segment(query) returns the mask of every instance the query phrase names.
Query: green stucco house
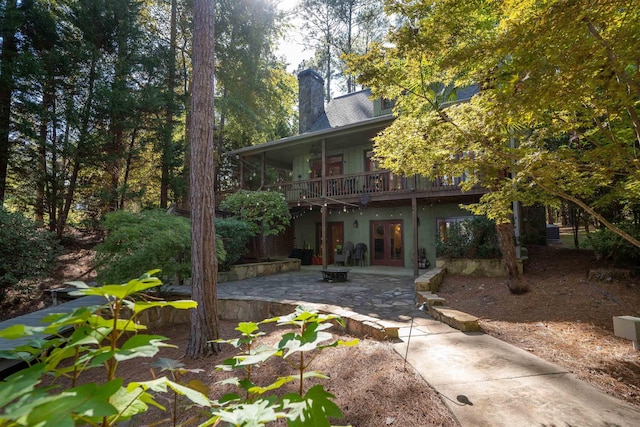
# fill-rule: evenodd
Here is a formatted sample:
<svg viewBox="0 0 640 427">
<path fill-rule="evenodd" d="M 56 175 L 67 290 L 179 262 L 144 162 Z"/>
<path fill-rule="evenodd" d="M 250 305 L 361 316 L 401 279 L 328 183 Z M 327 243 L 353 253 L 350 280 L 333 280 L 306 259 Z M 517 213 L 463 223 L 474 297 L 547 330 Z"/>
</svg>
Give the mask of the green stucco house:
<svg viewBox="0 0 640 427">
<path fill-rule="evenodd" d="M 230 154 L 238 160 L 240 188 L 258 190 L 249 186 L 248 172 L 243 165 L 250 164 L 259 165 L 260 175 L 254 187 L 282 193 L 288 202 L 293 220 L 285 245 L 293 252 L 313 255 L 313 261 L 327 266 L 343 260 L 338 251 L 349 242 L 368 249 L 360 259 L 351 258 L 350 262 L 365 265 L 413 268 L 415 276 L 426 264 L 435 265 L 435 241 L 448 223 L 460 221 L 472 215 L 459 204 L 476 202 L 484 192 L 481 188 L 463 193 L 458 185 L 464 177 L 443 177 L 434 181 L 418 176 L 399 176 L 379 167 L 373 155 L 373 137 L 394 120 L 389 102 L 372 98 L 368 89 L 335 98 L 325 106 L 323 97 L 324 81 L 315 71 L 305 70 L 299 74 L 299 135 L 236 150 Z M 267 182 L 267 169 L 279 171 L 277 182 Z M 473 95 L 469 92 L 457 94 L 460 101 Z"/>
</svg>

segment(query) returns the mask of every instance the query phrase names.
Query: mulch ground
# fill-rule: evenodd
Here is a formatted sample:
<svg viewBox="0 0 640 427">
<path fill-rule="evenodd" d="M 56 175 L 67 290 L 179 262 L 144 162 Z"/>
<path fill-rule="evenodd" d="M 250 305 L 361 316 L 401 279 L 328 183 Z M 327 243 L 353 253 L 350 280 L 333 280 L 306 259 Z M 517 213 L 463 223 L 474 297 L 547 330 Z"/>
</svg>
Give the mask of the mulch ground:
<svg viewBox="0 0 640 427">
<path fill-rule="evenodd" d="M 640 283 L 637 276 L 627 279 L 608 279 L 605 274 L 601 280 L 590 280 L 587 275 L 591 269 L 610 269 L 606 262 L 596 260 L 591 251 L 548 246 L 529 248 L 529 261 L 525 269 L 525 277 L 531 292 L 518 296 L 510 294 L 505 278 L 473 278 L 457 276 L 447 277 L 438 293 L 451 306 L 480 318 L 479 324 L 486 333 L 524 349 L 561 366 L 604 391 L 640 407 L 640 352 L 634 350 L 630 341 L 613 335 L 613 316 L 627 315 L 640 317 Z"/>
</svg>

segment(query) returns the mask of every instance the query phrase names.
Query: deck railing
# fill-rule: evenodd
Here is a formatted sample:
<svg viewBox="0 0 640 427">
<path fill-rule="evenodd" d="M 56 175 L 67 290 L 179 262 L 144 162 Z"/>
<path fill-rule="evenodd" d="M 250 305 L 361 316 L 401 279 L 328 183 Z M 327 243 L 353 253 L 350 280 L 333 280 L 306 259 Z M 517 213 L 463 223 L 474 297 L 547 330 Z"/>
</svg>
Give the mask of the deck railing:
<svg viewBox="0 0 640 427">
<path fill-rule="evenodd" d="M 369 193 L 382 194 L 391 192 L 430 191 L 438 191 L 459 190 L 459 184 L 464 181 L 464 177 L 449 178 L 444 177 L 431 181 L 424 178 L 415 177 L 406 177 L 394 174 L 389 171 L 375 171 L 355 174 L 349 174 L 326 177 L 326 194 L 323 190 L 323 182 L 322 178 L 281 183 L 265 186 L 265 190 L 281 192 L 290 203 L 307 199 L 320 199 L 324 194 L 331 198 L 339 198 L 357 197 Z"/>
</svg>

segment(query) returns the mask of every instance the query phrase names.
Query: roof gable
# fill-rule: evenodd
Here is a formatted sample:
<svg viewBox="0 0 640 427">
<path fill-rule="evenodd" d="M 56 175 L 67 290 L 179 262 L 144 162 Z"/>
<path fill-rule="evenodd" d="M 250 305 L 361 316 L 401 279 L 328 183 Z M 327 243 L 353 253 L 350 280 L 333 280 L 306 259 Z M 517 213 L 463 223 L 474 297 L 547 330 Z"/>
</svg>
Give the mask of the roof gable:
<svg viewBox="0 0 640 427">
<path fill-rule="evenodd" d="M 327 105 L 324 112 L 313 125 L 310 130 L 311 132 L 340 127 L 365 121 L 374 117 L 373 101 L 370 99 L 371 93 L 370 89 L 366 89 L 361 91 L 352 93 L 334 98 Z"/>
</svg>

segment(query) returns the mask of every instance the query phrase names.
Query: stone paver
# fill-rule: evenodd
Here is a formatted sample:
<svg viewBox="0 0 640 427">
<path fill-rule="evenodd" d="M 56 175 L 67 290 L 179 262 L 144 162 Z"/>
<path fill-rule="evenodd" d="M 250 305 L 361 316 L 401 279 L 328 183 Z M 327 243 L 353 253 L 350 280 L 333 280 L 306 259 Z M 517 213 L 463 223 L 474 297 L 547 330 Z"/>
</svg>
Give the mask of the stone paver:
<svg viewBox="0 0 640 427">
<path fill-rule="evenodd" d="M 340 306 L 361 314 L 380 319 L 405 322 L 412 317 L 430 318 L 427 314 L 417 309 L 414 303 L 414 292 L 413 277 L 385 274 L 375 275 L 354 271 L 350 272 L 348 281 L 331 283 L 322 280 L 321 271 L 313 269 L 304 269 L 300 271 L 218 284 L 218 298 L 229 298 L 253 296 L 257 298 L 266 297 L 322 303 Z"/>
</svg>

